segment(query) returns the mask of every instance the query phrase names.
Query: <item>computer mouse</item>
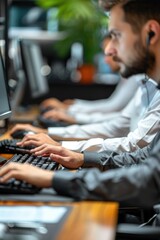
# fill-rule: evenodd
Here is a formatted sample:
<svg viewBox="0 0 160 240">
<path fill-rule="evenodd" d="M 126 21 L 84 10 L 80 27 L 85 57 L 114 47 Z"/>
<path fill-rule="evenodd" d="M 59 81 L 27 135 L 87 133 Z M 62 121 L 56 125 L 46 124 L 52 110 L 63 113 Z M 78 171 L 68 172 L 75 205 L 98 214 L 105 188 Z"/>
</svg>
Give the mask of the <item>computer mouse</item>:
<svg viewBox="0 0 160 240">
<path fill-rule="evenodd" d="M 52 127 L 65 127 L 70 125 L 69 123 L 61 121 L 58 121 L 51 119 L 44 118 L 43 115 L 39 115 L 37 119 L 38 122 L 41 126 L 45 128 Z"/>
<path fill-rule="evenodd" d="M 25 135 L 30 134 L 36 134 L 32 131 L 26 130 L 19 130 L 15 131 L 15 132 L 11 134 L 12 138 L 18 139 L 22 139 Z"/>
<path fill-rule="evenodd" d="M 50 106 L 46 107 L 40 107 L 40 114 L 42 115 L 47 112 L 54 109 L 54 107 Z"/>
</svg>

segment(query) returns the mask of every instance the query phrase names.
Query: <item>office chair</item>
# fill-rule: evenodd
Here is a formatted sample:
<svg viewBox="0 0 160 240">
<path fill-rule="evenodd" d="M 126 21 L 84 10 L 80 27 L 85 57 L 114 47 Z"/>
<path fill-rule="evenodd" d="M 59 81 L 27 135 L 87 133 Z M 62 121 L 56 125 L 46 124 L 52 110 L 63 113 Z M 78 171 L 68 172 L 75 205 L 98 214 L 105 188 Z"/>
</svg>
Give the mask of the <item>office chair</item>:
<svg viewBox="0 0 160 240">
<path fill-rule="evenodd" d="M 117 226 L 116 235 L 116 240 L 148 240 L 146 239 L 153 240 L 159 240 L 160 238 L 160 230 L 159 226 L 154 226 L 155 224 L 155 219 L 157 219 L 157 214 L 159 214 L 160 212 L 160 205 L 157 204 L 150 208 L 134 207 L 120 207 L 120 212 L 123 215 L 127 214 L 131 215 L 136 216 L 139 221 L 135 222 L 123 223 L 120 222 Z M 154 223 L 153 225 L 152 227 L 152 223 Z"/>
<path fill-rule="evenodd" d="M 139 225 L 133 224 L 118 224 L 116 234 L 116 240 L 148 240 L 146 239 L 153 240 L 159 240 L 160 238 L 160 228 L 158 227 L 153 226 L 149 226 L 139 227 Z"/>
</svg>

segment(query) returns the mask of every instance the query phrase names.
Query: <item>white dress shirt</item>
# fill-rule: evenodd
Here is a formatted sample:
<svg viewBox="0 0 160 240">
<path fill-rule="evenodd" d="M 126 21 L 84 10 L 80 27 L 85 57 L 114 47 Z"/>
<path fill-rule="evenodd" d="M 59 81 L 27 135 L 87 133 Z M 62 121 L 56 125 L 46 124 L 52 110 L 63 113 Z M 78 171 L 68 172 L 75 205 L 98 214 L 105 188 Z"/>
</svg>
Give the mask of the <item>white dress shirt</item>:
<svg viewBox="0 0 160 240">
<path fill-rule="evenodd" d="M 142 76 L 143 75 L 138 75 L 127 79 L 121 78 L 116 88 L 109 98 L 105 99 L 95 100 L 89 101 L 91 100 L 86 100 L 76 99 L 73 105 L 71 105 L 67 111 L 67 113 L 75 118 L 77 123 L 80 124 L 87 124 L 91 123 L 100 122 L 106 119 L 108 114 L 109 113 L 118 111 L 122 110 L 134 95 L 135 92 L 138 87 L 137 81 L 135 81 L 135 78 L 139 80 Z M 125 95 L 124 97 L 124 93 L 125 91 Z"/>
<path fill-rule="evenodd" d="M 134 97 L 129 103 L 126 107 L 121 113 L 120 116 L 102 124 L 97 125 L 93 124 L 94 125 L 92 129 L 95 135 L 99 132 L 101 138 L 94 138 L 93 133 L 92 134 L 92 139 L 81 141 L 62 141 L 62 146 L 75 151 L 85 151 L 83 150 L 92 151 L 99 151 L 108 150 L 120 152 L 129 152 L 134 151 L 140 147 L 141 148 L 147 145 L 151 142 L 156 134 L 160 129 L 160 90 L 157 89 L 157 85 L 155 81 L 149 79 L 145 84 L 141 84 L 136 93 Z M 72 126 L 77 134 L 77 128 L 79 134 L 80 131 L 77 127 L 79 126 Z M 106 138 L 108 139 L 103 139 L 102 137 Z M 85 127 L 83 125 L 83 130 Z"/>
<path fill-rule="evenodd" d="M 93 101 L 95 104 L 87 103 L 92 101 L 80 100 L 76 100 L 83 104 L 75 104 L 71 110 L 75 111 L 75 112 L 74 117 L 79 119 L 79 121 L 81 117 L 81 122 L 87 123 L 89 124 L 83 125 L 72 125 L 68 127 L 52 127 L 48 128 L 48 134 L 54 138 L 69 138 L 84 139 L 88 139 L 92 137 L 100 137 L 104 138 L 109 137 L 115 137 L 116 130 L 114 124 L 112 128 L 111 120 L 116 119 L 119 124 L 124 127 L 122 129 L 118 129 L 118 132 L 116 136 L 122 136 L 128 132 L 130 122 L 128 125 L 129 120 L 125 118 L 121 115 L 119 111 L 123 109 L 123 105 L 125 107 L 135 94 L 136 91 L 139 86 L 139 82 L 144 79 L 144 75 L 141 74 L 130 77 L 128 80 L 122 78 L 121 82 L 113 94 L 110 100 L 101 100 Z M 81 109 L 86 110 L 86 113 L 81 113 Z M 93 123 L 101 122 L 101 126 Z M 109 121 L 110 123 L 109 128 L 107 127 Z M 87 113 L 87 109 L 92 111 Z M 74 110 L 76 109 L 79 111 L 77 112 Z M 112 112 L 112 110 L 116 111 L 118 112 Z M 123 130 L 126 128 L 127 132 Z M 75 105 L 78 106 L 75 108 Z"/>
</svg>

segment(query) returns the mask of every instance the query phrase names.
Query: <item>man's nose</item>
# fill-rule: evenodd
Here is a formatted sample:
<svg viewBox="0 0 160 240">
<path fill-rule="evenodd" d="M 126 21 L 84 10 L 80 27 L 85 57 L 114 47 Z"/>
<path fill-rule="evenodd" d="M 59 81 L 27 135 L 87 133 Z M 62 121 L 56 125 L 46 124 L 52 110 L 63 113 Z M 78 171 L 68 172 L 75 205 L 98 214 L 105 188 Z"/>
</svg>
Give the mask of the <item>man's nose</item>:
<svg viewBox="0 0 160 240">
<path fill-rule="evenodd" d="M 115 48 L 111 47 L 111 46 L 109 43 L 104 50 L 105 56 L 112 56 L 116 55 L 116 51 Z"/>
<path fill-rule="evenodd" d="M 113 57 L 117 55 L 117 53 L 115 49 L 106 49 L 104 52 L 106 57 Z"/>
</svg>

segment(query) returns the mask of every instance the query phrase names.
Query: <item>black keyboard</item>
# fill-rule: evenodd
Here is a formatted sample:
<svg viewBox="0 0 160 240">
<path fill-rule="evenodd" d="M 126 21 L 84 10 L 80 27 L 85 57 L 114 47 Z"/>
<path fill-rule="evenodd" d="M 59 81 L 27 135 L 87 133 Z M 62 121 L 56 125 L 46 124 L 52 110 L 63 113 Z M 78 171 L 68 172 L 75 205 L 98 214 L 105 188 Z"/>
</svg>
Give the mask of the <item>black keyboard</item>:
<svg viewBox="0 0 160 240">
<path fill-rule="evenodd" d="M 57 170 L 59 166 L 59 164 L 55 162 L 48 157 L 44 157 L 38 156 L 38 157 L 33 155 L 27 154 L 15 154 L 10 160 L 9 159 L 5 165 L 9 163 L 9 162 L 26 163 L 36 166 L 43 169 L 50 170 Z M 0 194 L 33 194 L 37 193 L 42 189 L 37 187 L 36 187 L 23 181 L 17 180 L 13 178 L 12 179 L 7 182 L 8 183 L 0 184 Z"/>
<path fill-rule="evenodd" d="M 17 143 L 18 142 L 22 140 L 16 139 L 3 139 L 5 140 L 0 141 L 0 152 L 3 153 L 9 153 L 13 154 L 18 153 L 23 153 L 23 154 L 31 152 L 29 151 L 34 148 L 34 146 L 30 146 L 22 147 L 16 145 Z"/>
</svg>

